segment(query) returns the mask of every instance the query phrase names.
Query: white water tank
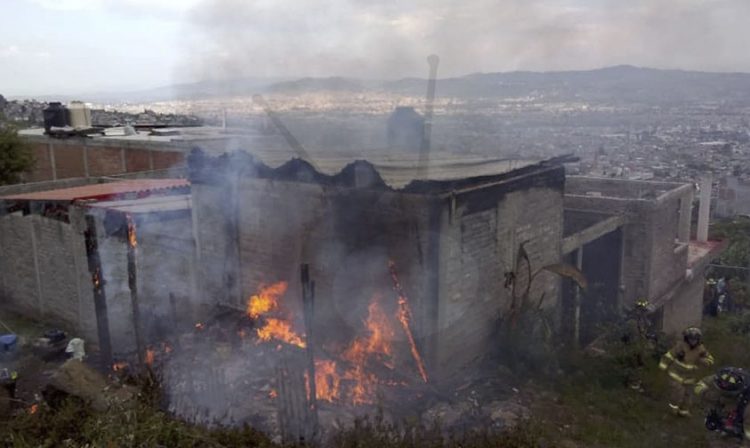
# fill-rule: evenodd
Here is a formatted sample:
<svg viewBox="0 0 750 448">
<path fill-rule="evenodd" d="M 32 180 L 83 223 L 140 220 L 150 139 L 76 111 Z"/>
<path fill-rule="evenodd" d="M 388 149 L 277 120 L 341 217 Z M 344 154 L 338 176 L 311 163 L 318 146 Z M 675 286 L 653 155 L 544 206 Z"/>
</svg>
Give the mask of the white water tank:
<svg viewBox="0 0 750 448">
<path fill-rule="evenodd" d="M 92 127 L 91 110 L 88 104 L 78 101 L 72 101 L 68 106 L 70 121 L 70 126 L 76 129 L 88 129 Z"/>
</svg>

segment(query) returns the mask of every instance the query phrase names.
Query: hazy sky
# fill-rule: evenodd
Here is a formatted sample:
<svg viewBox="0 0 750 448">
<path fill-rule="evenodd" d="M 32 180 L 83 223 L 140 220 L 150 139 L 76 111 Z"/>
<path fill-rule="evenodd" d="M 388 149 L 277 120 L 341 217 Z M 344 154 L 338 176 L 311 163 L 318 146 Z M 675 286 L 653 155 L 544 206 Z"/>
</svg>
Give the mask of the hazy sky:
<svg viewBox="0 0 750 448">
<path fill-rule="evenodd" d="M 221 79 L 249 76 L 295 77 L 340 75 L 373 78 L 426 76 L 425 56 L 433 52 L 441 55 L 441 77 L 481 71 L 584 69 L 620 64 L 719 71 L 750 71 L 750 59 L 744 56 L 750 37 L 750 0 L 417 0 L 413 1 L 369 0 L 0 0 L 0 94 L 21 95 L 140 89 L 207 78 Z"/>
</svg>

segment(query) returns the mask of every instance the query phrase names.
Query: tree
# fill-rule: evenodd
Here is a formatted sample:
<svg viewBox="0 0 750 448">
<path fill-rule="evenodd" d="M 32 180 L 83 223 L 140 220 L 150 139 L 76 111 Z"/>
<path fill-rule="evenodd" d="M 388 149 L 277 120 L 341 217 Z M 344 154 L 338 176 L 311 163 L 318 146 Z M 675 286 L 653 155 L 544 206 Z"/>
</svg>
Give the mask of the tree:
<svg viewBox="0 0 750 448">
<path fill-rule="evenodd" d="M 10 184 L 19 182 L 21 179 L 20 175 L 25 172 L 29 172 L 34 167 L 35 161 L 30 146 L 18 136 L 17 130 L 13 127 L 0 125 L 0 185 Z"/>
</svg>

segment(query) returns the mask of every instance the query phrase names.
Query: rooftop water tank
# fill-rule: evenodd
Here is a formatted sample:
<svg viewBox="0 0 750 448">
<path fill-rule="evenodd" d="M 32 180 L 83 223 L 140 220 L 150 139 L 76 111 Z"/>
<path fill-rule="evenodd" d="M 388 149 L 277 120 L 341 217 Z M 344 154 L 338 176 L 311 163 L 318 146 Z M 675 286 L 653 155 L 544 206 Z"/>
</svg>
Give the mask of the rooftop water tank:
<svg viewBox="0 0 750 448">
<path fill-rule="evenodd" d="M 88 129 L 92 127 L 91 110 L 88 104 L 78 101 L 71 101 L 68 107 L 70 118 L 70 126 L 76 129 Z"/>
<path fill-rule="evenodd" d="M 43 115 L 45 132 L 49 132 L 52 127 L 59 127 L 61 128 L 67 126 L 69 123 L 68 111 L 66 107 L 59 102 L 50 102 L 47 107 L 43 111 Z"/>
</svg>

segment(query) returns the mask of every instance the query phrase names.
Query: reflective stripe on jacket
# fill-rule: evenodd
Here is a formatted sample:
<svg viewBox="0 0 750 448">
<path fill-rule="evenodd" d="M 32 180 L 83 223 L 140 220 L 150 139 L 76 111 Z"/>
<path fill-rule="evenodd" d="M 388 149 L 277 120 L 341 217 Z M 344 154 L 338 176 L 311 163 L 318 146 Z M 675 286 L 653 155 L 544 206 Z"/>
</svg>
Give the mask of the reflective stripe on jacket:
<svg viewBox="0 0 750 448">
<path fill-rule="evenodd" d="M 673 348 L 663 355 L 658 366 L 663 370 L 668 370 L 669 375 L 673 380 L 686 385 L 695 384 L 696 382 L 694 375 L 701 365 L 706 366 L 710 366 L 714 364 L 714 359 L 702 344 L 695 347 L 690 347 L 685 341 L 679 341 Z"/>
</svg>

